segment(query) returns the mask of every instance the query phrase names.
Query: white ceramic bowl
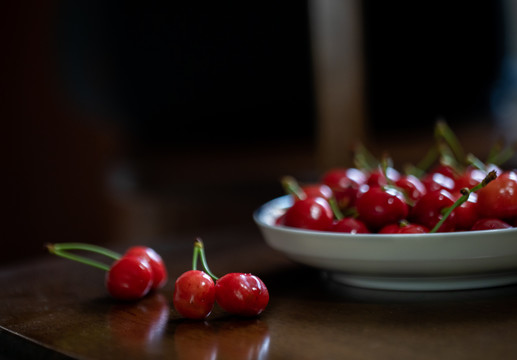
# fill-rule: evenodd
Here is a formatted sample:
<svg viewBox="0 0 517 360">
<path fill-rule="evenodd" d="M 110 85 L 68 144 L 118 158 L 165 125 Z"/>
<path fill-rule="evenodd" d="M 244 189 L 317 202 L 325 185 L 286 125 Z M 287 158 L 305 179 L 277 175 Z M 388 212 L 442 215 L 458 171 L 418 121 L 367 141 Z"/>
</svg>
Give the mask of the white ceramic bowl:
<svg viewBox="0 0 517 360">
<path fill-rule="evenodd" d="M 292 203 L 291 196 L 284 196 L 267 202 L 254 213 L 254 219 L 269 246 L 283 253 L 293 261 L 323 270 L 333 280 L 349 285 L 371 288 L 397 290 L 450 290 L 471 289 L 506 285 L 517 283 L 517 228 L 494 230 L 425 234 L 350 234 L 303 230 L 274 224 L 275 219 L 285 211 Z"/>
</svg>

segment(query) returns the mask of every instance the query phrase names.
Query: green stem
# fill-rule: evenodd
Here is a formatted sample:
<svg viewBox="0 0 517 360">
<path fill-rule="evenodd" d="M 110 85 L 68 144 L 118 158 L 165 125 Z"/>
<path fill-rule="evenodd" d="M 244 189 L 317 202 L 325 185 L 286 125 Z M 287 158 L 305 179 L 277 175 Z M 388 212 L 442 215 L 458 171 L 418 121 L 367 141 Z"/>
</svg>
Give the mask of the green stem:
<svg viewBox="0 0 517 360">
<path fill-rule="evenodd" d="M 458 161 L 463 162 L 465 161 L 465 155 L 462 147 L 458 139 L 455 134 L 452 130 L 447 124 L 444 120 L 438 120 L 436 124 L 435 130 L 435 134 L 438 140 L 443 139 L 450 148 Z"/>
<path fill-rule="evenodd" d="M 285 176 L 281 178 L 281 183 L 286 193 L 291 195 L 300 200 L 302 200 L 306 198 L 306 194 L 305 193 L 296 180 L 296 179 L 291 176 Z"/>
<path fill-rule="evenodd" d="M 446 207 L 442 218 L 440 220 L 433 228 L 429 233 L 435 233 L 441 226 L 454 210 L 455 209 L 466 201 L 468 200 L 470 194 L 477 191 L 485 186 L 497 177 L 496 171 L 490 171 L 486 177 L 484 178 L 482 182 L 470 189 L 466 188 L 462 189 L 461 192 L 463 194 L 454 204 L 447 208 Z"/>
<path fill-rule="evenodd" d="M 432 165 L 436 163 L 436 162 L 439 157 L 440 153 L 437 146 L 432 146 L 425 155 L 419 162 L 416 166 L 418 170 L 418 175 L 414 175 L 420 178 L 424 174 L 430 169 Z"/>
<path fill-rule="evenodd" d="M 87 258 L 83 256 L 75 254 L 68 252 L 71 250 L 79 250 L 92 252 L 106 256 L 114 260 L 120 259 L 121 255 L 108 249 L 98 246 L 90 244 L 78 243 L 58 243 L 56 244 L 49 244 L 46 246 L 49 252 L 55 255 L 74 261 L 98 268 L 99 269 L 107 271 L 110 269 L 110 266 L 95 260 Z"/>
<path fill-rule="evenodd" d="M 204 250 L 204 246 L 202 241 L 200 238 L 196 238 L 194 245 L 193 266 L 193 270 L 197 270 L 197 261 L 198 255 L 201 260 L 202 265 L 205 272 L 215 281 L 219 279 L 217 276 L 212 273 L 208 266 Z"/>
<path fill-rule="evenodd" d="M 337 200 L 333 197 L 328 200 L 328 201 L 333 213 L 335 218 L 338 220 L 340 220 L 344 218 L 345 217 L 341 210 L 340 209 L 337 203 Z"/>
<path fill-rule="evenodd" d="M 476 168 L 483 171 L 486 171 L 486 165 L 479 159 L 474 155 L 471 153 L 469 153 L 466 158 L 468 163 L 470 164 Z"/>
<path fill-rule="evenodd" d="M 354 150 L 354 164 L 357 168 L 364 169 L 370 171 L 376 168 L 379 164 L 378 160 L 372 155 L 362 143 L 356 143 Z"/>
</svg>

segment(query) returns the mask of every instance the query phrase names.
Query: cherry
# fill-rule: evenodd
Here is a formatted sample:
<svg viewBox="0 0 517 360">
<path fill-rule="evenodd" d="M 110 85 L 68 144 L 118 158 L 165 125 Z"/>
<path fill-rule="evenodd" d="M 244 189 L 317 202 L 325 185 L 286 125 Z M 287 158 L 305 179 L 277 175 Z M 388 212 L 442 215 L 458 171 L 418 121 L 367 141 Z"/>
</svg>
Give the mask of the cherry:
<svg viewBox="0 0 517 360">
<path fill-rule="evenodd" d="M 146 295 L 151 288 L 153 276 L 152 269 L 148 261 L 140 256 L 128 255 L 122 257 L 113 264 L 106 275 L 106 286 L 109 293 L 114 298 L 122 300 L 136 300 Z"/>
<path fill-rule="evenodd" d="M 176 279 L 173 297 L 173 303 L 176 310 L 184 317 L 191 319 L 205 319 L 212 311 L 215 301 L 215 284 L 211 277 L 205 272 L 198 270 L 189 270 Z"/>
<path fill-rule="evenodd" d="M 257 316 L 265 309 L 269 301 L 269 293 L 261 279 L 254 275 L 247 273 L 231 273 L 219 278 L 212 273 L 208 267 L 204 250 L 203 242 L 198 237 L 194 243 L 193 260 L 192 265 L 193 269 L 184 273 L 176 280 L 173 298 L 174 307 L 182 316 L 192 319 L 204 319 L 209 316 L 216 301 L 222 309 L 232 314 L 247 316 Z M 198 257 L 200 257 L 204 272 L 196 269 Z"/>
<path fill-rule="evenodd" d="M 216 300 L 220 307 L 229 313 L 242 316 L 256 316 L 263 312 L 269 301 L 269 294 L 267 289 L 263 282 L 257 277 L 251 274 L 243 273 L 229 273 L 218 279 L 215 286 L 216 290 L 215 292 Z"/>
<path fill-rule="evenodd" d="M 458 171 L 452 166 L 441 163 L 440 163 L 431 170 L 430 173 L 439 173 L 443 175 L 452 179 L 455 179 L 457 175 Z"/>
<path fill-rule="evenodd" d="M 461 189 L 466 187 L 471 188 L 481 183 L 486 176 L 487 173 L 479 169 L 473 168 L 467 168 L 464 172 L 455 179 L 455 191 L 459 191 Z"/>
<path fill-rule="evenodd" d="M 366 184 L 371 187 L 382 186 L 387 186 L 390 182 L 394 183 L 400 179 L 401 175 L 397 170 L 389 166 L 384 170 L 380 167 L 377 168 L 370 173 L 367 179 Z"/>
<path fill-rule="evenodd" d="M 517 216 L 517 173 L 513 171 L 506 171 L 501 174 L 494 180 L 487 185 L 478 192 L 478 208 L 481 217 L 491 217 L 503 219 L 509 219 Z"/>
<path fill-rule="evenodd" d="M 367 178 L 364 172 L 356 168 L 335 168 L 326 172 L 322 177 L 321 182 L 329 187 L 334 194 L 338 205 L 341 209 L 345 209 L 354 205 L 357 197 L 357 193 L 360 186 L 366 183 Z"/>
<path fill-rule="evenodd" d="M 427 190 L 425 186 L 420 179 L 415 176 L 411 175 L 402 175 L 395 183 L 396 186 L 404 191 L 407 197 L 413 202 L 419 200 L 422 196 L 426 194 Z"/>
<path fill-rule="evenodd" d="M 122 255 L 105 248 L 91 244 L 77 243 L 60 243 L 58 244 L 48 244 L 47 248 L 50 253 L 106 271 L 106 277 L 105 284 L 110 295 L 115 298 L 123 300 L 136 300 L 146 295 L 153 286 L 154 273 L 148 255 L 143 254 L 141 249 L 131 250 L 129 254 Z M 69 252 L 71 250 L 80 250 L 87 251 L 103 255 L 115 260 L 111 267 L 99 261 Z M 154 259 L 159 255 L 155 254 Z M 162 273 L 161 277 L 163 282 Z"/>
<path fill-rule="evenodd" d="M 166 284 L 168 277 L 167 271 L 164 263 L 161 257 L 157 252 L 152 249 L 148 247 L 142 246 L 134 246 L 126 251 L 125 255 L 133 255 L 142 257 L 148 261 L 152 269 L 153 277 L 153 281 L 151 289 L 153 290 L 161 288 Z"/>
<path fill-rule="evenodd" d="M 477 201 L 478 197 L 477 193 L 471 193 L 466 201 L 459 206 L 454 210 L 455 216 L 455 227 L 457 231 L 466 230 L 470 230 L 473 225 L 479 218 L 478 207 L 478 203 Z M 453 195 L 458 199 L 461 195 L 458 191 Z"/>
<path fill-rule="evenodd" d="M 386 225 L 385 226 L 381 228 L 378 232 L 380 234 L 394 234 L 399 232 L 400 226 L 398 223 L 394 223 Z"/>
<path fill-rule="evenodd" d="M 394 188 L 390 187 L 383 188 L 379 187 L 371 187 L 357 199 L 356 206 L 359 217 L 370 229 L 378 229 L 388 224 L 396 222 L 405 218 L 408 214 L 408 208 L 403 195 L 400 191 Z"/>
<path fill-rule="evenodd" d="M 424 226 L 416 224 L 407 224 L 406 226 L 402 226 L 399 230 L 399 234 L 419 233 L 428 233 L 429 231 L 429 229 Z"/>
<path fill-rule="evenodd" d="M 387 225 L 380 230 L 379 233 L 386 234 L 399 234 L 422 233 L 428 233 L 429 229 L 424 226 L 417 224 L 410 223 L 402 221 L 403 222 L 392 224 Z"/>
<path fill-rule="evenodd" d="M 511 228 L 512 226 L 502 220 L 495 218 L 482 218 L 475 222 L 471 229 L 471 230 L 475 231 L 476 230 L 485 230 L 502 229 Z"/>
<path fill-rule="evenodd" d="M 351 217 L 347 217 L 342 219 L 334 221 L 329 230 L 329 231 L 355 234 L 360 233 L 370 233 L 368 227 L 361 221 L 355 218 Z"/>
<path fill-rule="evenodd" d="M 332 209 L 328 201 L 320 197 L 313 198 L 308 198 L 294 202 L 294 204 L 286 211 L 284 219 L 283 218 L 284 225 L 292 227 L 301 228 L 311 230 L 318 230 L 323 231 L 328 229 L 332 223 L 333 219 L 333 214 Z"/>
<path fill-rule="evenodd" d="M 411 221 L 431 229 L 438 223 L 443 216 L 443 210 L 453 205 L 455 201 L 455 199 L 451 193 L 446 190 L 442 189 L 440 190 L 436 190 L 429 192 L 418 201 L 416 203 L 411 212 L 410 217 Z M 449 232 L 454 230 L 455 224 L 454 220 L 455 214 L 453 211 L 437 231 L 442 232 Z"/>
<path fill-rule="evenodd" d="M 309 184 L 301 187 L 301 188 L 304 193 L 308 198 L 313 197 L 321 197 L 327 200 L 331 199 L 333 197 L 333 193 L 330 187 L 324 184 Z M 296 199 L 294 200 L 300 200 L 298 199 L 294 198 Z"/>
<path fill-rule="evenodd" d="M 430 173 L 424 176 L 421 180 L 428 192 L 443 189 L 450 191 L 454 190 L 456 186 L 454 179 L 450 177 L 438 172 L 433 172 L 435 173 Z"/>
</svg>

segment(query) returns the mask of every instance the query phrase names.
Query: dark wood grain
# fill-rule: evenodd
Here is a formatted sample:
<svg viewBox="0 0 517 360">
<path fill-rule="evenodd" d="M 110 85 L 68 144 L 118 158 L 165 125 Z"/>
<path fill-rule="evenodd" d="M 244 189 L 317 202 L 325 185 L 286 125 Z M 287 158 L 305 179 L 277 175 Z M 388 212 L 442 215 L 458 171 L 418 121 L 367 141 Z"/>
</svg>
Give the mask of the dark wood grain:
<svg viewBox="0 0 517 360">
<path fill-rule="evenodd" d="M 171 303 L 173 280 L 162 290 L 134 303 L 117 302 L 109 298 L 103 286 L 104 275 L 101 271 L 48 255 L 37 260 L 3 268 L 0 277 L 0 343 L 7 357 L 16 358 L 142 359 L 149 358 L 186 359 L 317 359 L 437 359 L 467 359 L 512 358 L 517 350 L 517 286 L 474 291 L 417 293 L 378 291 L 341 286 L 326 282 L 317 271 L 296 265 L 266 246 L 255 228 L 245 226 L 241 228 L 222 229 L 205 233 L 205 243 L 212 270 L 221 274 L 232 271 L 250 271 L 262 277 L 271 292 L 271 302 L 263 315 L 253 319 L 231 317 L 217 307 L 206 322 L 183 320 L 174 310 Z M 192 239 L 188 233 L 152 244 L 165 258 L 171 277 L 174 278 L 190 266 Z"/>
</svg>

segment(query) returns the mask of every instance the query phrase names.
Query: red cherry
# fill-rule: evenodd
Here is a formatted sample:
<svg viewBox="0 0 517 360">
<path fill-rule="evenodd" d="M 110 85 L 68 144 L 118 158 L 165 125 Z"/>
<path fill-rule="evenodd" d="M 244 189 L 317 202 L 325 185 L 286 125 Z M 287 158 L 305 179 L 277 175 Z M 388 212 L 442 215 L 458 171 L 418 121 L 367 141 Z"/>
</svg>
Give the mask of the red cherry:
<svg viewBox="0 0 517 360">
<path fill-rule="evenodd" d="M 370 232 L 366 225 L 361 221 L 352 217 L 344 218 L 343 219 L 334 221 L 334 222 L 328 231 L 347 233 L 355 234 L 360 233 L 370 233 Z"/>
<path fill-rule="evenodd" d="M 426 194 L 427 190 L 423 183 L 416 177 L 412 175 L 402 175 L 395 183 L 395 185 L 405 191 L 406 195 L 408 196 L 410 200 L 415 201 L 419 200 L 422 196 Z"/>
<path fill-rule="evenodd" d="M 473 225 L 479 218 L 478 207 L 478 201 L 477 203 L 478 196 L 476 192 L 472 192 L 464 203 L 459 206 L 454 210 L 455 216 L 455 231 L 470 230 Z M 457 200 L 461 195 L 459 192 L 454 194 Z"/>
<path fill-rule="evenodd" d="M 363 221 L 370 229 L 378 229 L 388 224 L 396 222 L 405 218 L 408 214 L 408 207 L 401 192 L 394 188 L 371 187 L 357 199 L 356 207 L 359 215 L 359 219 Z"/>
<path fill-rule="evenodd" d="M 439 173 L 443 175 L 452 179 L 455 179 L 457 175 L 457 171 L 451 166 L 443 164 L 439 164 L 430 171 L 430 173 Z"/>
<path fill-rule="evenodd" d="M 431 229 L 438 223 L 443 216 L 442 211 L 446 208 L 453 205 L 455 201 L 455 199 L 451 193 L 443 189 L 429 192 L 418 201 L 416 203 L 411 212 L 410 217 L 411 221 Z M 446 232 L 453 231 L 455 226 L 454 218 L 456 213 L 452 212 L 438 230 L 438 232 Z"/>
<path fill-rule="evenodd" d="M 361 170 L 354 168 L 336 168 L 328 171 L 324 174 L 321 180 L 322 183 L 330 187 L 333 192 L 339 207 L 343 209 L 353 206 L 356 200 L 359 187 L 366 182 L 367 177 Z"/>
<path fill-rule="evenodd" d="M 153 283 L 151 289 L 157 289 L 161 288 L 166 284 L 168 277 L 167 271 L 164 263 L 161 257 L 157 252 L 152 249 L 148 247 L 142 246 L 134 246 L 127 250 L 125 255 L 129 255 L 140 256 L 146 259 L 149 263 L 152 269 L 153 275 Z"/>
<path fill-rule="evenodd" d="M 321 197 L 328 200 L 332 198 L 333 197 L 333 193 L 330 187 L 324 184 L 308 184 L 310 185 L 305 185 L 301 187 L 307 198 L 308 197 Z M 296 198 L 296 200 L 300 200 L 298 199 Z"/>
<path fill-rule="evenodd" d="M 333 212 L 327 200 L 320 197 L 310 198 L 297 201 L 286 211 L 284 219 L 284 225 L 299 228 L 324 231 L 328 229 L 332 223 L 333 219 Z"/>
<path fill-rule="evenodd" d="M 229 313 L 236 315 L 247 316 L 256 316 L 263 312 L 269 301 L 269 294 L 267 288 L 260 278 L 251 274 L 241 273 L 229 273 L 218 279 L 216 283 L 216 293 L 215 291 L 216 300 L 220 307 Z"/>
<path fill-rule="evenodd" d="M 404 226 L 401 226 L 398 232 L 398 233 L 402 234 L 417 233 L 428 233 L 430 230 L 424 226 L 416 224 L 408 224 Z"/>
<path fill-rule="evenodd" d="M 386 234 L 399 234 L 420 233 L 428 233 L 429 229 L 423 226 L 418 224 L 406 223 L 396 223 L 387 225 L 380 230 L 379 233 Z"/>
<path fill-rule="evenodd" d="M 512 226 L 505 222 L 499 219 L 493 218 L 482 218 L 484 219 L 480 219 L 472 226 L 471 230 L 475 231 L 476 230 L 485 230 L 502 229 L 511 228 Z"/>
<path fill-rule="evenodd" d="M 399 229 L 400 227 L 398 223 L 392 223 L 394 224 L 390 224 L 386 225 L 380 229 L 378 233 L 383 234 L 394 234 L 399 232 Z"/>
<path fill-rule="evenodd" d="M 464 188 L 472 188 L 480 183 L 486 177 L 487 173 L 481 170 L 474 168 L 469 168 L 459 176 L 455 180 L 455 191 L 458 191 Z"/>
<path fill-rule="evenodd" d="M 399 180 L 401 176 L 399 172 L 395 169 L 391 167 L 387 167 L 385 171 L 380 168 L 375 169 L 370 173 L 366 182 L 369 186 L 373 187 L 380 186 L 384 186 L 388 185 L 388 180 L 395 182 Z"/>
<path fill-rule="evenodd" d="M 481 217 L 488 217 L 504 219 L 509 219 L 517 216 L 517 173 L 512 171 L 506 171 L 501 174 L 494 180 L 478 191 L 478 207 Z"/>
<path fill-rule="evenodd" d="M 199 270 L 189 270 L 176 279 L 173 297 L 173 304 L 175 308 L 183 317 L 191 319 L 205 319 L 212 311 L 215 301 L 215 286 L 214 282 L 210 276 L 204 272 Z"/>
<path fill-rule="evenodd" d="M 138 256 L 129 255 L 122 257 L 113 264 L 106 275 L 106 287 L 111 296 L 117 299 L 124 300 L 133 300 L 140 299 L 148 293 L 152 285 L 152 270 L 148 261 Z"/>
<path fill-rule="evenodd" d="M 424 176 L 421 180 L 428 192 L 436 191 L 437 190 L 444 189 L 448 191 L 453 191 L 456 186 L 454 180 L 450 177 L 438 172 L 433 172 L 435 173 L 430 173 Z"/>
</svg>

